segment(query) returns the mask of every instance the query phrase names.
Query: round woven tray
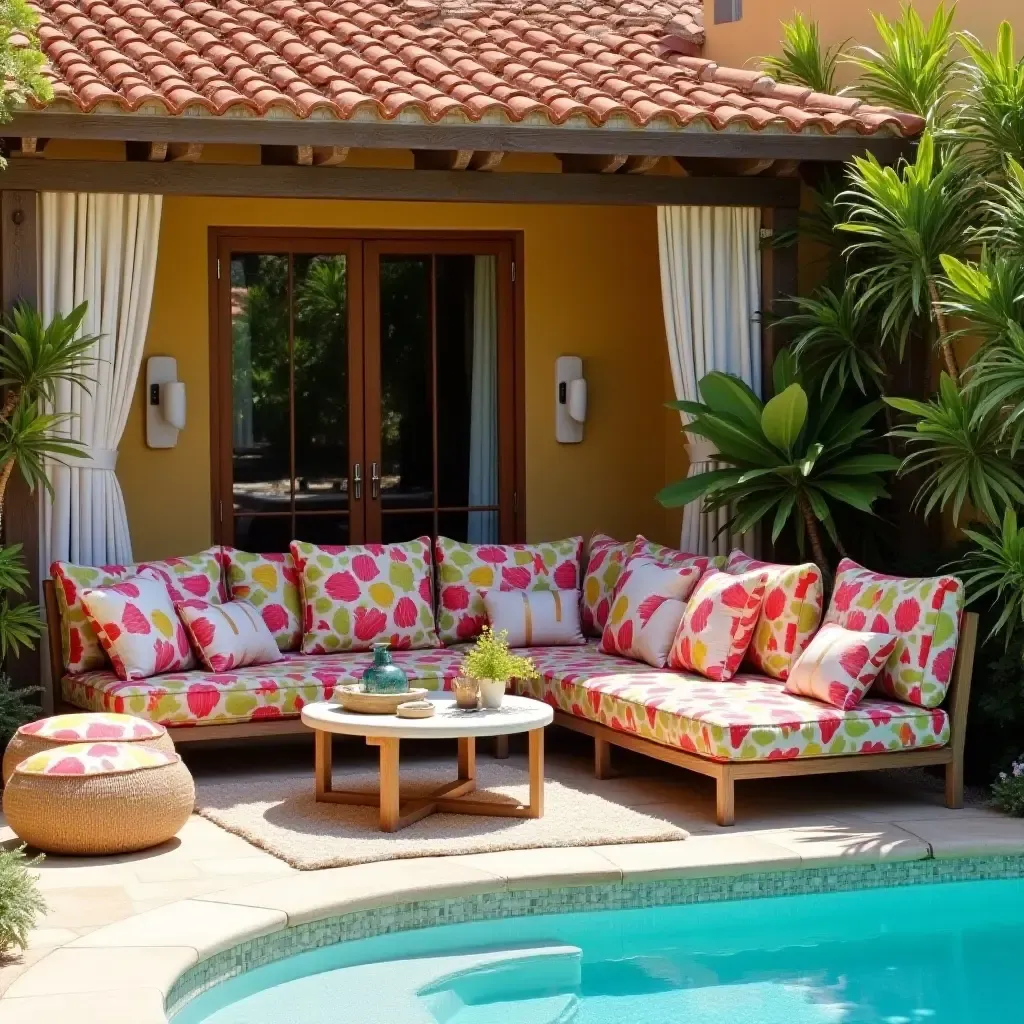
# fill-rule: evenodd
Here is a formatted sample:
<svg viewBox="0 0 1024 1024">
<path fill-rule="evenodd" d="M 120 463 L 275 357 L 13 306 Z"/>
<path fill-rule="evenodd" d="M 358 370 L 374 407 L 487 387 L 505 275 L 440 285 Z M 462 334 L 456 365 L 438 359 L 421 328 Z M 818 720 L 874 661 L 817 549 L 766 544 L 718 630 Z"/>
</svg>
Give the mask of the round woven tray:
<svg viewBox="0 0 1024 1024">
<path fill-rule="evenodd" d="M 332 702 L 351 712 L 370 714 L 394 714 L 399 705 L 412 701 L 422 699 L 429 691 L 424 688 L 411 688 L 405 693 L 384 694 L 366 693 L 360 683 L 352 685 L 336 687 L 333 693 Z"/>
</svg>

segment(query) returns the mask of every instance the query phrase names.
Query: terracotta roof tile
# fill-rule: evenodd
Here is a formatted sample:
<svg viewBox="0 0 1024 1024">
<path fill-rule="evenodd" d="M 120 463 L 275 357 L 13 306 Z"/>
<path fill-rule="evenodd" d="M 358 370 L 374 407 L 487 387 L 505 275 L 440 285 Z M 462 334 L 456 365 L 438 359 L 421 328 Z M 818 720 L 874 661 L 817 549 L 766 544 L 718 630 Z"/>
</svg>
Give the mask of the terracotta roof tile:
<svg viewBox="0 0 1024 1024">
<path fill-rule="evenodd" d="M 656 121 L 659 128 L 700 123 L 721 129 L 918 134 L 921 119 L 775 82 L 758 71 L 722 67 L 699 56 L 704 36 L 701 0 L 245 0 L 28 0 L 40 15 L 39 33 L 58 107 L 178 114 L 187 113 L 353 117 L 365 110 L 382 119 L 419 115 L 424 121 L 537 120 L 583 126 L 626 120 L 639 128 Z"/>
</svg>

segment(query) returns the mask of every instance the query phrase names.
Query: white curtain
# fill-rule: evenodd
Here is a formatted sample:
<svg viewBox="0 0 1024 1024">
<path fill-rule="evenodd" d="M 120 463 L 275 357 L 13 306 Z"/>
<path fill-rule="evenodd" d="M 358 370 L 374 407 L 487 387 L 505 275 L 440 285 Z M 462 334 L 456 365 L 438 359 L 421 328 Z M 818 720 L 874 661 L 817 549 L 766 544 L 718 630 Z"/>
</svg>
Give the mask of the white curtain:
<svg viewBox="0 0 1024 1024">
<path fill-rule="evenodd" d="M 93 565 L 131 562 L 132 555 L 129 529 L 121 489 L 115 473 L 118 446 L 124 430 L 141 365 L 152 300 L 162 204 L 162 196 L 43 193 L 41 208 L 42 263 L 41 310 L 45 321 L 59 311 L 65 314 L 84 301 L 89 302 L 82 332 L 99 336 L 87 373 L 91 380 L 87 390 L 62 383 L 58 388 L 54 411 L 75 414 L 67 429 L 70 436 L 84 443 L 89 459 L 66 459 L 49 463 L 46 471 L 55 492 L 51 501 L 44 496 L 40 510 L 40 569 L 47 576 L 51 560 L 62 559 Z"/>
<path fill-rule="evenodd" d="M 489 255 L 475 256 L 473 305 L 470 416 L 470 439 L 468 501 L 469 506 L 496 505 L 498 500 L 497 391 L 497 322 L 496 257 Z M 496 512 L 471 512 L 468 516 L 468 541 L 472 543 L 495 542 L 498 538 L 498 517 Z"/>
<path fill-rule="evenodd" d="M 760 209 L 751 208 L 711 207 L 661 207 L 658 212 L 659 247 L 663 305 L 674 390 L 678 399 L 699 400 L 698 382 L 708 371 L 717 370 L 736 374 L 760 394 L 760 325 L 756 318 L 761 305 Z M 736 537 L 718 530 L 727 519 L 726 509 L 710 515 L 702 513 L 700 501 L 685 506 L 680 544 L 683 551 L 725 555 L 733 546 L 754 552 L 753 536 Z M 716 466 L 707 459 L 708 449 L 702 438 L 692 437 L 688 447 L 691 457 L 689 476 Z"/>
</svg>

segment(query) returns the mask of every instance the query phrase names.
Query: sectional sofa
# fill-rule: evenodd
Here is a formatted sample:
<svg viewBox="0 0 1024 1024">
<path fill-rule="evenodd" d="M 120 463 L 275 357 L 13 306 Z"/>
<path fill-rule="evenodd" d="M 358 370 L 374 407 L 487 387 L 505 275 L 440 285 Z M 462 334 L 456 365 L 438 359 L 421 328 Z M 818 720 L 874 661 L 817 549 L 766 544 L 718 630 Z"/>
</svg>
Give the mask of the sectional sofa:
<svg viewBox="0 0 1024 1024">
<path fill-rule="evenodd" d="M 615 546 L 605 537 L 592 542 L 585 560 L 579 538 L 548 545 L 476 547 L 448 542 L 437 546 L 430 589 L 441 646 L 395 651 L 393 657 L 416 685 L 445 691 L 457 676 L 467 643 L 484 621 L 479 594 L 486 587 L 580 590 L 585 641 L 574 646 L 526 648 L 538 671 L 537 679 L 515 682 L 516 691 L 552 705 L 556 724 L 593 737 L 596 776 L 609 776 L 613 746 L 635 751 L 713 778 L 717 786 L 717 821 L 722 825 L 733 824 L 736 780 L 937 765 L 945 767 L 947 805 L 961 807 L 963 753 L 977 617 L 962 611 L 962 594 L 940 580 L 898 580 L 855 567 L 839 577 L 825 621 L 901 634 L 902 664 L 892 663 L 896 686 L 869 695 L 847 711 L 788 691 L 778 665 L 799 654 L 799 629 L 812 636 L 824 609 L 806 607 L 806 574 L 775 577 L 797 580 L 795 617 L 782 633 L 768 614 L 793 606 L 791 591 L 766 601 L 757 626 L 761 654 L 729 681 L 712 680 L 694 672 L 652 666 L 604 651 L 598 635 L 607 628 L 619 574 L 635 542 Z M 44 586 L 55 709 L 127 712 L 166 725 L 177 743 L 306 732 L 298 717 L 304 703 L 329 698 L 335 686 L 356 682 L 373 658 L 368 652 L 301 653 L 298 646 L 309 623 L 295 569 L 288 556 L 258 556 L 217 547 L 194 556 L 147 564 L 174 579 L 182 592 L 210 601 L 246 600 L 258 606 L 283 651 L 280 661 L 215 673 L 201 668 L 130 680 L 120 679 L 90 645 L 78 600 L 81 589 L 124 578 L 142 566 L 96 568 L 58 564 Z M 686 557 L 649 544 L 655 557 Z"/>
</svg>

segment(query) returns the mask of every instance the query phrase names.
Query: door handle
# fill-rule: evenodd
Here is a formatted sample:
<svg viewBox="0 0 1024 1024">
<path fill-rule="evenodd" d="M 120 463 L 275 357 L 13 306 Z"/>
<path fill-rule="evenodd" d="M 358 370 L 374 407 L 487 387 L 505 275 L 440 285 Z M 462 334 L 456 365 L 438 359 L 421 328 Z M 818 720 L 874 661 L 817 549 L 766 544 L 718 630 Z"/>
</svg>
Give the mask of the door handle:
<svg viewBox="0 0 1024 1024">
<path fill-rule="evenodd" d="M 378 464 L 377 462 L 371 462 L 371 496 L 375 501 L 379 496 L 380 474 Z"/>
<path fill-rule="evenodd" d="M 352 481 L 353 479 L 353 496 L 354 500 L 360 500 L 362 488 L 362 472 L 360 463 L 356 463 L 353 468 Z"/>
</svg>

